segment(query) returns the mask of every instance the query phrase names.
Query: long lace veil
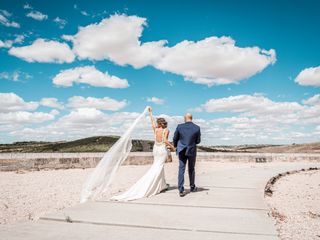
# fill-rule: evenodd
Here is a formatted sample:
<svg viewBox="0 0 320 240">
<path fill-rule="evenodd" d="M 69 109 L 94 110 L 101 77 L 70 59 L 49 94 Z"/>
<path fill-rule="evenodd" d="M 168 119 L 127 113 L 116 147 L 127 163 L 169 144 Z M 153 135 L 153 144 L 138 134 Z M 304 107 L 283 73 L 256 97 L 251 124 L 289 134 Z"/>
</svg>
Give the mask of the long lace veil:
<svg viewBox="0 0 320 240">
<path fill-rule="evenodd" d="M 130 152 L 132 147 L 131 136 L 133 131 L 143 118 L 148 110 L 149 107 L 146 107 L 144 111 L 137 117 L 133 123 L 121 137 L 117 141 L 104 155 L 93 171 L 89 176 L 85 182 L 82 189 L 80 203 L 84 203 L 90 199 L 94 199 L 97 195 L 106 191 L 108 187 L 111 183 L 119 167 L 125 160 Z"/>
</svg>

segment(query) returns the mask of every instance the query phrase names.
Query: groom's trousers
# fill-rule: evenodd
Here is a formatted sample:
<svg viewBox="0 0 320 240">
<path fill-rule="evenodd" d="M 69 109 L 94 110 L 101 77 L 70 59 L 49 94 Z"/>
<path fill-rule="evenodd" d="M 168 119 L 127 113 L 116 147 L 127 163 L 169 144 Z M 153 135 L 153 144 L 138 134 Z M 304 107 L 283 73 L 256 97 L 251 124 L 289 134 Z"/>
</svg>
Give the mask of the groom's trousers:
<svg viewBox="0 0 320 240">
<path fill-rule="evenodd" d="M 178 182 L 178 186 L 179 192 L 183 192 L 184 190 L 184 175 L 187 162 L 188 164 L 188 170 L 189 176 L 190 188 L 193 189 L 195 188 L 195 168 L 196 156 L 186 156 L 186 148 L 180 152 L 179 153 L 179 165 Z"/>
</svg>

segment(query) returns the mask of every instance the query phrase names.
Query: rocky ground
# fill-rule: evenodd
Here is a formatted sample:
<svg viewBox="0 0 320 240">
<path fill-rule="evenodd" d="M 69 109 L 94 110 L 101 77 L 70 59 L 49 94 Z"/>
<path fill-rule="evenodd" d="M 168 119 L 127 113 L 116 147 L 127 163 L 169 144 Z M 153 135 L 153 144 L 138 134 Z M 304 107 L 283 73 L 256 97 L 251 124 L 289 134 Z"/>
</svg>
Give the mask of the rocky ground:
<svg viewBox="0 0 320 240">
<path fill-rule="evenodd" d="M 91 170 L 73 169 L 68 170 L 56 170 L 46 171 L 24 172 L 17 173 L 13 172 L 0 172 L 0 184 L 1 188 L 0 195 L 0 224 L 10 224 L 22 220 L 35 220 L 45 213 L 52 212 L 74 205 L 79 199 L 79 193 L 81 189 L 81 184 L 89 172 Z"/>
<path fill-rule="evenodd" d="M 275 184 L 273 190 L 275 191 L 271 197 L 265 197 L 271 209 L 271 215 L 276 219 L 278 231 L 281 239 L 286 240 L 320 240 L 320 172 L 318 169 L 313 171 L 302 171 L 281 177 Z"/>
</svg>

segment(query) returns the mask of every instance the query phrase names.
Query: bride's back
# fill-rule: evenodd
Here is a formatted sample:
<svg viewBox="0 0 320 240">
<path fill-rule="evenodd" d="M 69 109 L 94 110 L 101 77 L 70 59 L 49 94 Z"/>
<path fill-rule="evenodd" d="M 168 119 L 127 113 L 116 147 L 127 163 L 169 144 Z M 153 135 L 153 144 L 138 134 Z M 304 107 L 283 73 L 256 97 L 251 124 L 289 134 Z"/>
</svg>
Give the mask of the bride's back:
<svg viewBox="0 0 320 240">
<path fill-rule="evenodd" d="M 158 143 L 162 143 L 165 139 L 164 140 L 165 136 L 166 128 L 164 129 L 160 127 L 159 128 L 155 128 L 155 141 Z"/>
</svg>

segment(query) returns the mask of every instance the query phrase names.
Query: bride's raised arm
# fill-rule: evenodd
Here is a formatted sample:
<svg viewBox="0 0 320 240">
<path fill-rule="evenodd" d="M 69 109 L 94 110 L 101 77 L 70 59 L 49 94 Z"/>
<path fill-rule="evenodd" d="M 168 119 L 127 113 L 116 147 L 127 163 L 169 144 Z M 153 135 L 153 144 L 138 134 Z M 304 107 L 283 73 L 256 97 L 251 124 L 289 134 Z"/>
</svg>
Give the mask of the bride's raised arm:
<svg viewBox="0 0 320 240">
<path fill-rule="evenodd" d="M 153 119 L 152 109 L 150 106 L 149 108 L 148 111 L 149 109 L 149 114 L 151 122 L 151 123 L 153 130 L 154 132 L 156 128 L 156 124 L 154 118 Z"/>
</svg>

